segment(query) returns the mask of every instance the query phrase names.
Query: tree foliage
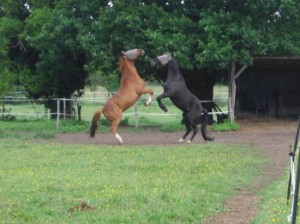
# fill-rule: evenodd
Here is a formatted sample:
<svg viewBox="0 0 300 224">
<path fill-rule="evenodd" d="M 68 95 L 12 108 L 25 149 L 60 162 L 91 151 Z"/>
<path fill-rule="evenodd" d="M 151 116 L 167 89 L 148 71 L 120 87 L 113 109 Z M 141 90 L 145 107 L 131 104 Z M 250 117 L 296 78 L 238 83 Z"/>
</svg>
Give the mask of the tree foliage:
<svg viewBox="0 0 300 224">
<path fill-rule="evenodd" d="M 8 89 L 12 82 L 25 87 L 29 97 L 70 97 L 75 90 L 80 95 L 87 84 L 89 74 L 101 74 L 103 80 L 116 80 L 118 76 L 118 59 L 121 51 L 133 48 L 143 48 L 146 52 L 146 57 L 140 59 L 137 65 L 140 74 L 144 77 L 149 79 L 153 76 L 154 70 L 151 66 L 150 59 L 157 55 L 171 51 L 183 69 L 192 71 L 196 71 L 203 68 L 212 71 L 223 69 L 230 69 L 233 62 L 240 66 L 251 64 L 254 55 L 291 55 L 300 54 L 300 3 L 296 0 L 221 0 L 201 1 L 187 0 L 181 1 L 175 0 L 163 1 L 133 0 L 125 1 L 119 0 L 105 1 L 93 0 L 89 1 L 79 0 L 1 0 L 0 5 L 0 58 L 1 92 Z"/>
<path fill-rule="evenodd" d="M 240 64 L 251 64 L 254 55 L 282 55 L 299 54 L 299 42 L 295 45 L 295 40 L 299 41 L 296 33 L 293 34 L 285 28 L 292 29 L 299 26 L 298 22 L 299 10 L 296 1 L 286 1 L 270 0 L 264 1 L 256 0 L 252 1 L 244 0 L 232 0 L 230 1 L 217 1 L 219 4 L 212 3 L 208 10 L 203 13 L 203 18 L 199 23 L 205 33 L 205 37 L 200 47 L 202 52 L 198 57 L 199 61 L 209 67 L 213 63 L 225 68 L 232 62 L 236 62 Z"/>
</svg>

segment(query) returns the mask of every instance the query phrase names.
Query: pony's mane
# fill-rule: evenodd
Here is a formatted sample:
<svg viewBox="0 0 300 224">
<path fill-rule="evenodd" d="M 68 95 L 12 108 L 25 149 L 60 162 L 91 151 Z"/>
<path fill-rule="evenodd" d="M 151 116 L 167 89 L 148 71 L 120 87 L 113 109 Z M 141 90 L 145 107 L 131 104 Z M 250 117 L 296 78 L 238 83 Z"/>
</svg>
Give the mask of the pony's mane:
<svg viewBox="0 0 300 224">
<path fill-rule="evenodd" d="M 136 71 L 136 70 L 133 64 L 134 64 L 134 62 L 130 60 L 123 56 L 119 58 L 119 68 L 122 74 L 124 70 L 127 67 L 128 70 Z"/>
<path fill-rule="evenodd" d="M 178 69 L 180 68 L 176 60 L 172 57 L 171 57 L 169 61 L 169 63 L 173 66 Z"/>
</svg>

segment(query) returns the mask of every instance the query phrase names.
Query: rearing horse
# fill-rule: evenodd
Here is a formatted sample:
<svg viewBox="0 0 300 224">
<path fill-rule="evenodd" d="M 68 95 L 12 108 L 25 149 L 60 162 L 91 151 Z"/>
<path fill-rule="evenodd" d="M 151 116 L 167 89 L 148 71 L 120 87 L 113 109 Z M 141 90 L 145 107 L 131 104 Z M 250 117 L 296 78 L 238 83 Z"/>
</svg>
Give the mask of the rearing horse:
<svg viewBox="0 0 300 224">
<path fill-rule="evenodd" d="M 103 107 L 103 108 L 96 111 L 92 119 L 92 122 L 90 130 L 90 137 L 94 137 L 95 135 L 98 121 L 100 118 L 102 112 L 106 118 L 111 121 L 110 132 L 116 137 L 119 142 L 119 144 L 123 144 L 123 140 L 121 136 L 117 133 L 117 129 L 122 117 L 122 112 L 129 108 L 139 99 L 142 94 L 151 94 L 145 104 L 145 105 L 149 105 L 152 99 L 153 93 L 153 89 L 145 89 L 145 83 L 140 77 L 134 65 L 134 60 L 144 55 L 144 50 L 140 49 L 134 49 L 126 52 L 122 52 L 123 56 L 119 58 L 119 67 L 122 75 L 119 89 L 117 93 L 108 100 Z"/>
<path fill-rule="evenodd" d="M 168 111 L 165 105 L 161 101 L 161 99 L 169 97 L 175 106 L 183 112 L 182 116 L 183 116 L 181 123 L 185 125 L 186 129 L 186 133 L 180 138 L 179 142 L 184 142 L 189 133 L 193 130 L 193 133 L 191 137 L 188 141 L 189 144 L 193 139 L 198 131 L 197 124 L 201 124 L 201 129 L 202 135 L 205 140 L 212 141 L 214 138 L 207 136 L 206 131 L 206 126 L 208 122 L 208 114 L 207 110 L 203 108 L 199 99 L 190 92 L 187 87 L 184 79 L 177 63 L 171 56 L 171 54 L 166 54 L 156 57 L 153 61 L 154 65 L 156 64 L 167 65 L 168 72 L 167 73 L 167 81 L 163 84 L 164 92 L 156 98 L 159 106 L 162 110 L 166 112 Z"/>
</svg>

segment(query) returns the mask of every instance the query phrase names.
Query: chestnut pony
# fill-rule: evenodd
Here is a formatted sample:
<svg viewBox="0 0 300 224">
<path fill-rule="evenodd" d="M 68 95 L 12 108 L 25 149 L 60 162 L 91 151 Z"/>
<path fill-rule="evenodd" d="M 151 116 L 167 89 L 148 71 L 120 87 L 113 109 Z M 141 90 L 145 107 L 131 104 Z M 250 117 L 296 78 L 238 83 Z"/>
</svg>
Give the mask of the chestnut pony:
<svg viewBox="0 0 300 224">
<path fill-rule="evenodd" d="M 145 89 L 145 83 L 140 77 L 134 65 L 134 60 L 144 55 L 144 50 L 140 49 L 134 49 L 121 53 L 124 55 L 119 58 L 119 68 L 121 72 L 121 78 L 120 87 L 117 93 L 108 100 L 103 107 L 95 112 L 93 117 L 91 126 L 90 131 L 90 137 L 94 137 L 96 130 L 98 121 L 100 118 L 102 112 L 107 120 L 111 120 L 110 131 L 118 140 L 119 144 L 123 144 L 123 140 L 121 136 L 117 133 L 117 129 L 122 117 L 122 112 L 125 111 L 133 105 L 139 99 L 142 94 L 150 94 L 147 101 L 146 100 L 145 105 L 147 105 L 151 102 L 153 94 L 153 89 Z"/>
</svg>

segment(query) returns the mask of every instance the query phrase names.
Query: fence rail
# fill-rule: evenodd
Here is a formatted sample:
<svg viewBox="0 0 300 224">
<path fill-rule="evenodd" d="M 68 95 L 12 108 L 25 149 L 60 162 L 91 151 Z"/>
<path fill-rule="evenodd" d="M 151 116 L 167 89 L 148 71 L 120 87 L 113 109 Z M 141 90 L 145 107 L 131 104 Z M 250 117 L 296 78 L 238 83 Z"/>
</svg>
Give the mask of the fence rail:
<svg viewBox="0 0 300 224">
<path fill-rule="evenodd" d="M 16 97 L 18 98 L 4 98 L 0 99 L 0 115 L 0 119 L 2 118 L 10 117 L 38 119 L 48 119 L 56 117 L 56 128 L 58 131 L 60 124 L 60 120 L 65 119 L 70 117 L 74 119 L 80 119 L 90 121 L 91 118 L 94 112 L 106 102 L 109 97 L 97 98 L 74 98 L 76 99 L 59 98 L 44 100 L 46 99 L 39 99 L 35 100 Z M 132 108 L 126 112 L 123 113 L 124 116 L 134 116 L 135 127 L 139 127 L 139 120 L 141 116 L 158 116 L 162 117 L 179 116 L 181 117 L 182 112 L 176 109 L 167 113 L 159 112 L 162 110 L 158 109 L 156 101 L 150 103 L 153 107 L 144 111 L 140 111 L 139 109 L 143 103 L 146 98 L 142 96 Z M 53 101 L 56 105 L 56 112 L 50 112 L 49 109 L 45 108 L 44 103 L 49 101 Z M 71 114 L 67 113 L 67 103 L 69 100 L 73 106 Z M 221 112 L 214 112 L 208 113 L 213 115 L 220 114 L 228 114 L 230 111 L 223 111 Z M 78 113 L 81 107 L 85 109 L 83 115 Z M 227 99 L 218 99 L 219 102 L 222 101 L 227 104 Z M 203 103 L 211 102 L 213 101 L 200 101 Z M 75 113 L 77 108 L 77 114 Z M 169 106 L 172 107 L 171 103 Z M 156 109 L 153 109 L 154 106 Z"/>
</svg>

